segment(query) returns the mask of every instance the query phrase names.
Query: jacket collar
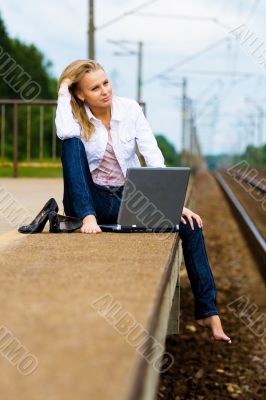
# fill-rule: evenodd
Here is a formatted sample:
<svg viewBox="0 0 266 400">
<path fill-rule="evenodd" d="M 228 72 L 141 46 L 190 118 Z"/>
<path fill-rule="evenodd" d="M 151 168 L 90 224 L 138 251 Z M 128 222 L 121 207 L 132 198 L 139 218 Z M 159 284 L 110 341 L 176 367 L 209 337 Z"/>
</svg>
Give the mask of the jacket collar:
<svg viewBox="0 0 266 400">
<path fill-rule="evenodd" d="M 124 118 L 123 117 L 121 110 L 121 107 L 120 107 L 118 102 L 116 96 L 113 96 L 111 108 L 111 120 L 120 121 Z M 90 120 L 99 121 L 93 114 L 90 109 L 89 106 L 86 105 L 84 106 L 87 114 Z"/>
</svg>

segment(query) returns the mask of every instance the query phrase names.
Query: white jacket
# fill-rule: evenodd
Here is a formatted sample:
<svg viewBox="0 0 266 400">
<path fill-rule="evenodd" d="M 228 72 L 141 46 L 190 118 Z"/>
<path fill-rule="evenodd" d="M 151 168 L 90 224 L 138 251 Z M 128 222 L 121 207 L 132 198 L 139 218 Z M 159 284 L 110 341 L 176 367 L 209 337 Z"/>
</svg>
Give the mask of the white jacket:
<svg viewBox="0 0 266 400">
<path fill-rule="evenodd" d="M 126 172 L 129 167 L 140 167 L 140 163 L 136 154 L 136 142 L 140 152 L 143 156 L 148 167 L 164 167 L 164 158 L 158 146 L 155 138 L 139 104 L 136 101 L 116 96 L 113 96 L 110 124 L 111 128 L 113 147 L 116 157 L 119 163 L 124 176 L 126 176 Z M 58 102 L 56 113 L 56 120 L 57 136 L 62 140 L 74 137 L 80 137 L 84 144 L 90 169 L 92 171 L 98 167 L 103 157 L 107 145 L 108 133 L 104 125 L 99 119 L 95 118 L 88 106 L 85 106 L 88 117 L 96 128 L 90 140 L 86 142 L 81 136 L 81 130 L 80 126 L 73 117 L 71 105 L 70 101 L 71 99 L 70 93 L 66 87 L 60 87 Z"/>
</svg>

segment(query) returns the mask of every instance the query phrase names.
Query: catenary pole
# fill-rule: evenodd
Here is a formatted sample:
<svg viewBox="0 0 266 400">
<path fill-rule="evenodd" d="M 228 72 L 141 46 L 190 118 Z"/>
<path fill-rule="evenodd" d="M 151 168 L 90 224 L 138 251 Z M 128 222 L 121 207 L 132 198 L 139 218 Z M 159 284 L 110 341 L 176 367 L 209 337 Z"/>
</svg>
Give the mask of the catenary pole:
<svg viewBox="0 0 266 400">
<path fill-rule="evenodd" d="M 94 41 L 95 34 L 94 15 L 94 0 L 89 0 L 89 20 L 88 39 L 88 53 L 89 59 L 95 59 L 95 39 Z"/>
</svg>

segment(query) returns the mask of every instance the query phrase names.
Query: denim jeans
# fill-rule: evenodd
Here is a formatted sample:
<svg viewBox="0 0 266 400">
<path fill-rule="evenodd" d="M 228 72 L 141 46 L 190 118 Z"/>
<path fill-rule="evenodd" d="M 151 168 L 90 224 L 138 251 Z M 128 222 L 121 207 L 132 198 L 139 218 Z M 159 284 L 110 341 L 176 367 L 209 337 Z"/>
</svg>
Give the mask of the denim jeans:
<svg viewBox="0 0 266 400">
<path fill-rule="evenodd" d="M 117 187 L 108 187 L 97 185 L 93 182 L 88 163 L 84 146 L 82 142 L 79 138 L 72 138 L 63 141 L 62 152 L 62 160 L 64 184 L 64 193 L 63 202 L 65 214 L 79 218 L 83 218 L 87 215 L 96 215 L 98 223 L 116 223 L 123 190 L 123 186 Z"/>
<path fill-rule="evenodd" d="M 63 204 L 66 215 L 83 218 L 87 215 L 92 214 L 96 216 L 98 223 L 117 223 L 118 213 L 123 190 L 123 186 L 119 187 L 108 187 L 97 185 L 93 182 L 90 171 L 84 146 L 82 142 L 79 138 L 71 138 L 63 141 L 62 152 L 62 159 L 64 183 L 64 191 Z M 179 227 L 179 235 L 182 241 L 182 245 L 185 264 L 193 293 L 195 305 L 194 307 L 196 320 L 218 314 L 216 306 L 216 288 L 210 265 L 208 259 L 202 230 L 193 217 L 194 227 L 193 231 L 187 219 L 187 224 L 180 222 Z"/>
</svg>

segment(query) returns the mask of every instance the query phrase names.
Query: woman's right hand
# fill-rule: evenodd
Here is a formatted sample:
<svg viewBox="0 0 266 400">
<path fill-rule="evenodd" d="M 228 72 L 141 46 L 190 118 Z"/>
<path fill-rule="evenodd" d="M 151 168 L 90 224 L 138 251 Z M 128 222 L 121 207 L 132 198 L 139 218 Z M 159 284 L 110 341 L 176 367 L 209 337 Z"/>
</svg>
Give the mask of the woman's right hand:
<svg viewBox="0 0 266 400">
<path fill-rule="evenodd" d="M 70 85 L 71 87 L 72 81 L 72 80 L 68 78 L 67 78 L 62 81 L 60 86 L 66 86 L 68 89 Z"/>
<path fill-rule="evenodd" d="M 87 215 L 83 220 L 83 224 L 81 228 L 81 232 L 84 233 L 101 233 L 102 231 L 100 227 L 98 226 L 97 221 L 94 215 Z"/>
</svg>

